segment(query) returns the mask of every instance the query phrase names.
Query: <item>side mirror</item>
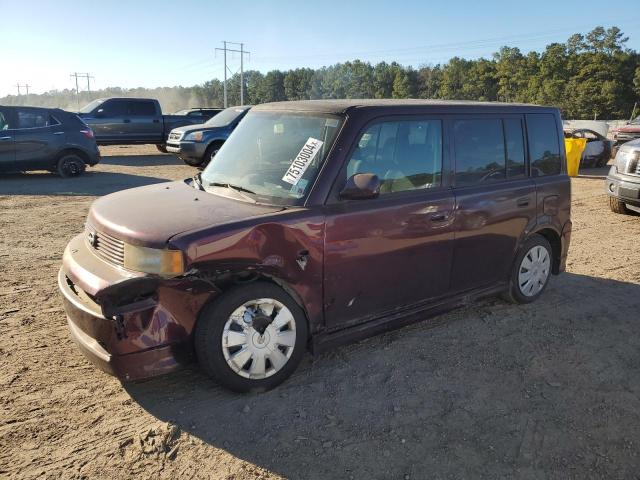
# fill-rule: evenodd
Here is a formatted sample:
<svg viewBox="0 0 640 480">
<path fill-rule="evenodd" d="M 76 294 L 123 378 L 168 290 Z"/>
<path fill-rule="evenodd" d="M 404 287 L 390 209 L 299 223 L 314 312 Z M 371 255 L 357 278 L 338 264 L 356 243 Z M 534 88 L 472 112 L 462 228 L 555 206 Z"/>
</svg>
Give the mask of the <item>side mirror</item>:
<svg viewBox="0 0 640 480">
<path fill-rule="evenodd" d="M 381 183 L 377 175 L 370 173 L 358 173 L 350 177 L 347 181 L 339 196 L 342 199 L 355 200 L 359 200 L 376 198 L 379 196 Z"/>
<path fill-rule="evenodd" d="M 100 118 L 104 117 L 104 109 L 101 108 L 97 110 L 95 116 L 96 118 Z"/>
</svg>

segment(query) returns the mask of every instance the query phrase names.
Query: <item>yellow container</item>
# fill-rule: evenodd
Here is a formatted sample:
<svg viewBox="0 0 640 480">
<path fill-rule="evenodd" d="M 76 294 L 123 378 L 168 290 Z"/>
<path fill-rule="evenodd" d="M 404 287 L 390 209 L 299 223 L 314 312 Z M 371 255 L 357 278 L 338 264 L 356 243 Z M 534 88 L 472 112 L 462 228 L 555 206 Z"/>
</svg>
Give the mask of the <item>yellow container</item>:
<svg viewBox="0 0 640 480">
<path fill-rule="evenodd" d="M 578 175 L 581 157 L 586 145 L 587 139 L 585 138 L 565 138 L 565 146 L 567 161 L 567 172 L 569 176 L 574 177 Z"/>
</svg>

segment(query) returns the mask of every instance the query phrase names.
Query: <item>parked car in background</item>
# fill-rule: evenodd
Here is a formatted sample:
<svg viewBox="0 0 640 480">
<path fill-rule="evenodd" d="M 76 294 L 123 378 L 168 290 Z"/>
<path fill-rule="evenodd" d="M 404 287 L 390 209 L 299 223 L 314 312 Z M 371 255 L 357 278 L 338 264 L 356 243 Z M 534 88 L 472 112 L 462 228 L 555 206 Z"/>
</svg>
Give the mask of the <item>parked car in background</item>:
<svg viewBox="0 0 640 480">
<path fill-rule="evenodd" d="M 101 197 L 90 208 L 85 231 L 72 240 L 65 250 L 59 281 L 71 334 L 87 357 L 107 371 L 127 380 L 170 372 L 195 355 L 204 371 L 228 388 L 239 391 L 261 391 L 278 385 L 294 371 L 309 345 L 314 352 L 425 318 L 483 296 L 503 294 L 512 302 L 529 303 L 541 297 L 552 275 L 564 271 L 571 233 L 570 191 L 559 110 L 555 108 L 510 104 L 407 100 L 322 100 L 262 104 L 251 109 L 207 168 L 192 179 L 132 189 Z"/>
<path fill-rule="evenodd" d="M 625 143 L 619 148 L 612 166 L 605 182 L 605 190 L 609 197 L 609 201 L 611 210 L 616 213 L 630 213 L 628 206 L 640 207 L 640 138 Z"/>
<path fill-rule="evenodd" d="M 229 107 L 203 124 L 180 127 L 171 131 L 168 138 L 166 147 L 167 151 L 175 154 L 188 165 L 204 168 L 216 154 L 243 117 L 244 117 L 252 106 L 238 106 L 236 107 Z"/>
<path fill-rule="evenodd" d="M 584 128 L 574 129 L 565 129 L 565 137 L 574 138 L 585 138 L 587 142 L 581 157 L 580 166 L 588 168 L 593 167 L 602 167 L 606 165 L 611 158 L 613 146 L 615 142 L 606 138 L 596 131 Z"/>
<path fill-rule="evenodd" d="M 185 115 L 191 117 L 200 117 L 203 123 L 207 120 L 221 112 L 224 108 L 192 108 L 190 109 L 185 109 L 175 112 L 174 115 Z"/>
<path fill-rule="evenodd" d="M 76 114 L 57 109 L 29 107 L 0 106 L 0 172 L 16 172 L 34 170 L 48 170 L 63 177 L 73 177 L 83 173 L 87 165 L 92 166 L 100 162 L 100 154 L 92 131 Z"/>
<path fill-rule="evenodd" d="M 613 138 L 616 142 L 616 146 L 619 146 L 629 141 L 634 140 L 640 138 L 640 116 L 624 125 L 613 130 Z"/>
<path fill-rule="evenodd" d="M 94 131 L 98 145 L 155 144 L 159 150 L 166 153 L 165 145 L 169 132 L 174 128 L 180 126 L 201 123 L 203 118 L 197 116 L 177 115 L 163 115 L 159 102 L 155 99 L 133 98 L 110 98 L 106 99 L 98 99 L 93 101 L 80 110 L 79 115 Z"/>
</svg>

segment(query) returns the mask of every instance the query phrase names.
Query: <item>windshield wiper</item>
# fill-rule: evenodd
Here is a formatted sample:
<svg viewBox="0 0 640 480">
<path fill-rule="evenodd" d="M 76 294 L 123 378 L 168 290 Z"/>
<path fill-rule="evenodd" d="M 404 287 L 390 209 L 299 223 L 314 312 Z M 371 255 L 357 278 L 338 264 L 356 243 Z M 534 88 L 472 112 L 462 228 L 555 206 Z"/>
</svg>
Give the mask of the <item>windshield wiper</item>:
<svg viewBox="0 0 640 480">
<path fill-rule="evenodd" d="M 203 190 L 204 192 L 204 188 L 202 184 L 201 178 L 201 174 L 199 171 L 192 179 L 195 185 L 199 190 Z"/>
<path fill-rule="evenodd" d="M 244 192 L 255 195 L 256 193 L 253 191 L 241 186 L 235 185 L 229 183 L 217 182 L 212 182 L 207 185 L 210 186 L 221 187 L 231 189 L 241 194 L 241 196 L 255 203 L 257 201 L 247 195 L 243 194 Z"/>
</svg>

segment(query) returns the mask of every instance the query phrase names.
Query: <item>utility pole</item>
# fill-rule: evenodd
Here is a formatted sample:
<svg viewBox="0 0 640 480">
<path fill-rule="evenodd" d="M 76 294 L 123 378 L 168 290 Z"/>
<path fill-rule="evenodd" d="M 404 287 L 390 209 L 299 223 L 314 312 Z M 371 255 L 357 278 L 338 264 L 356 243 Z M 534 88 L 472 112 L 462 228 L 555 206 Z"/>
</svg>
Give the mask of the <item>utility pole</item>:
<svg viewBox="0 0 640 480">
<path fill-rule="evenodd" d="M 87 91 L 90 95 L 91 90 L 90 89 L 90 79 L 94 79 L 95 77 L 88 74 L 90 73 L 85 73 L 83 74 L 78 74 L 79 77 L 83 77 L 86 78 L 87 82 Z"/>
<path fill-rule="evenodd" d="M 79 92 L 78 77 L 81 75 L 76 72 L 72 74 L 71 73 L 70 77 L 75 77 L 76 91 L 77 106 L 79 110 Z"/>
<path fill-rule="evenodd" d="M 240 53 L 240 79 L 241 83 L 240 88 L 240 102 L 242 106 L 244 103 L 244 81 L 243 74 L 244 54 L 250 54 L 250 52 L 244 50 L 244 44 L 242 43 L 223 41 L 224 48 L 216 48 L 215 51 L 224 51 L 224 83 L 223 87 L 224 95 L 224 108 L 227 108 L 228 104 L 227 97 L 227 72 L 232 73 L 230 69 L 227 66 L 227 52 Z M 227 48 L 227 44 L 238 45 L 240 46 L 240 50 Z"/>
<path fill-rule="evenodd" d="M 26 94 L 28 97 L 29 93 L 29 89 L 30 85 L 28 84 L 20 85 L 18 82 L 15 86 L 17 87 L 18 95 L 19 96 L 21 95 L 21 91 L 20 88 L 23 87 L 26 89 Z"/>
</svg>

